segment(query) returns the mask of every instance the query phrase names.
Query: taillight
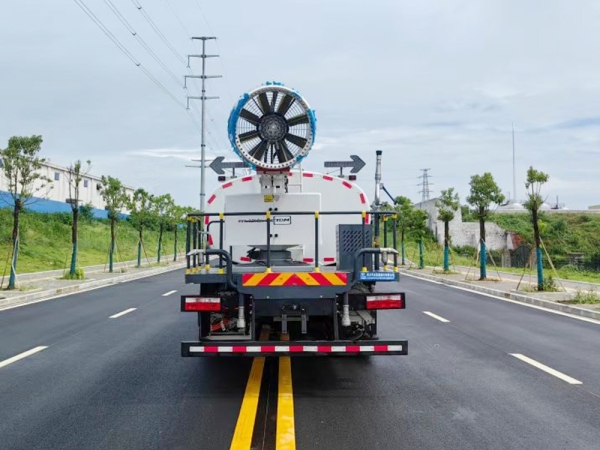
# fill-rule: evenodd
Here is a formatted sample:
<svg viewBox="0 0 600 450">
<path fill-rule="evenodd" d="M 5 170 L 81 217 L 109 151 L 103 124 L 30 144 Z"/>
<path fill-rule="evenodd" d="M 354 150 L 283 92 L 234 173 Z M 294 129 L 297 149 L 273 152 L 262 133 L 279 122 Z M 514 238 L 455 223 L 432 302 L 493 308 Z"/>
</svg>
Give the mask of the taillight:
<svg viewBox="0 0 600 450">
<path fill-rule="evenodd" d="M 200 311 L 217 312 L 221 310 L 221 299 L 218 297 L 185 296 L 182 296 L 182 311 Z"/>
<path fill-rule="evenodd" d="M 386 294 L 384 295 L 374 295 L 366 297 L 366 309 L 402 309 L 405 307 L 404 302 L 404 294 Z"/>
</svg>

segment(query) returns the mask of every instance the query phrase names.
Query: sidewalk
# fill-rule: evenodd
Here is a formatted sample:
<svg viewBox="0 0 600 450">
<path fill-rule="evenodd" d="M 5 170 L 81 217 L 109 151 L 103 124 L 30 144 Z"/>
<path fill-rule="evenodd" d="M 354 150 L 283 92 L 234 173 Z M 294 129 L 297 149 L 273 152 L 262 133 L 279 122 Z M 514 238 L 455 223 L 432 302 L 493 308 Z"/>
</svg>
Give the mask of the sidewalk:
<svg viewBox="0 0 600 450">
<path fill-rule="evenodd" d="M 408 267 L 401 267 L 399 271 L 407 275 L 430 280 L 475 291 L 497 296 L 589 318 L 600 320 L 600 304 L 569 304 L 565 302 L 573 299 L 577 293 L 596 293 L 600 298 L 600 284 L 559 279 L 554 279 L 560 289 L 561 285 L 565 290 L 561 292 L 537 292 L 535 288 L 538 282 L 534 273 L 531 277 L 527 274 L 521 279 L 521 275 L 493 270 L 488 270 L 488 281 L 478 281 L 479 269 L 474 267 L 456 266 L 451 266 L 452 274 L 443 274 L 440 267 L 435 267 L 428 266 L 423 269 L 418 269 L 415 265 Z"/>
<path fill-rule="evenodd" d="M 179 269 L 185 267 L 185 256 L 180 256 L 177 261 L 173 263 L 173 255 L 165 255 L 159 266 L 154 262 L 143 262 L 140 268 L 135 267 L 136 261 L 131 261 L 115 264 L 113 273 L 108 273 L 108 266 L 101 265 L 84 267 L 86 279 L 82 280 L 63 280 L 59 278 L 64 275 L 64 270 L 58 270 L 17 275 L 19 289 L 9 291 L 4 289 L 0 290 L 0 310 L 15 306 L 38 302 L 66 294 L 79 292 L 141 278 Z M 7 285 L 8 277 L 3 284 Z"/>
</svg>

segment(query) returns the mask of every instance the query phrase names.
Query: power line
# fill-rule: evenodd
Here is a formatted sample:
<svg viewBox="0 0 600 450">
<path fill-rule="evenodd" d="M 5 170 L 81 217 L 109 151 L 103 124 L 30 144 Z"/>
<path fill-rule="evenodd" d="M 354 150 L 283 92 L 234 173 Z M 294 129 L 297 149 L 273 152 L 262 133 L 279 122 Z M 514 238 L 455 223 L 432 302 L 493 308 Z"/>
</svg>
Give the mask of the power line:
<svg viewBox="0 0 600 450">
<path fill-rule="evenodd" d="M 230 104 L 234 104 L 233 96 L 232 96 L 230 87 L 228 81 L 227 73 L 228 73 L 224 64 L 224 61 L 222 57 L 220 57 L 219 62 L 223 71 L 227 89 L 227 94 L 229 98 Z M 204 13 L 202 8 L 200 5 L 199 0 L 194 0 L 202 17 L 207 26 L 208 30 L 211 34 L 211 35 L 215 35 L 212 30 L 207 18 Z M 220 55 L 222 53 L 220 49 L 218 41 L 215 43 L 217 51 Z"/>
<path fill-rule="evenodd" d="M 180 84 L 180 80 L 163 62 L 134 29 L 125 18 L 111 0 L 104 0 L 104 1 L 121 22 L 136 39 L 142 46 L 150 55 L 160 66 L 176 83 Z"/>
<path fill-rule="evenodd" d="M 132 62 L 154 83 L 168 96 L 177 104 L 181 107 L 185 107 L 185 104 L 173 94 L 141 64 L 100 20 L 87 6 L 82 0 L 74 0 L 75 2 L 88 16 L 119 49 L 128 59 Z"/>
<path fill-rule="evenodd" d="M 136 0 L 132 0 L 132 2 L 140 12 L 166 46 L 175 56 L 178 59 L 185 64 L 185 60 L 173 46 L 147 12 L 143 8 L 141 4 Z M 174 8 L 171 2 L 167 0 L 168 5 L 171 9 L 186 34 L 186 37 L 190 37 L 181 19 Z M 194 126 L 201 131 L 202 127 L 199 128 L 198 120 L 193 114 L 189 113 L 190 117 L 194 122 Z M 169 73 L 178 83 L 179 79 L 170 70 Z M 195 79 L 193 81 L 198 92 L 201 92 Z M 188 65 L 188 71 L 192 76 L 193 74 Z M 111 0 L 104 0 L 107 1 Z"/>
<path fill-rule="evenodd" d="M 74 0 L 75 2 L 82 10 L 100 29 L 117 47 L 129 60 L 133 63 L 162 91 L 180 107 L 186 108 L 186 105 L 180 100 L 142 65 L 134 56 L 119 40 L 102 22 L 90 9 L 82 0 Z M 198 131 L 201 132 L 201 128 L 196 118 L 192 115 L 189 116 Z"/>
<path fill-rule="evenodd" d="M 153 29 L 159 37 L 171 52 L 177 58 L 185 65 L 185 60 L 177 51 L 168 40 L 165 36 L 160 30 L 152 19 L 137 0 L 132 0 L 132 1 L 138 10 L 143 16 Z"/>
</svg>

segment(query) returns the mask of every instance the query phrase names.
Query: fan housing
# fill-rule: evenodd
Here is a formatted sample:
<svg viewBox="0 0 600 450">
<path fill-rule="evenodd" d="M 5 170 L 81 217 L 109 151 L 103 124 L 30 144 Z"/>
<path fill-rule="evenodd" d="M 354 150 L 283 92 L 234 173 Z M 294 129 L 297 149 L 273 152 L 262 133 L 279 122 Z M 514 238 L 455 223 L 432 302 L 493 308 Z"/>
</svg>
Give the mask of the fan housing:
<svg viewBox="0 0 600 450">
<path fill-rule="evenodd" d="M 229 138 L 234 150 L 250 165 L 257 170 L 274 171 L 285 169 L 299 163 L 308 153 L 313 145 L 316 125 L 316 117 L 306 101 L 294 90 L 277 83 L 269 83 L 244 95 L 233 110 L 229 119 Z"/>
</svg>

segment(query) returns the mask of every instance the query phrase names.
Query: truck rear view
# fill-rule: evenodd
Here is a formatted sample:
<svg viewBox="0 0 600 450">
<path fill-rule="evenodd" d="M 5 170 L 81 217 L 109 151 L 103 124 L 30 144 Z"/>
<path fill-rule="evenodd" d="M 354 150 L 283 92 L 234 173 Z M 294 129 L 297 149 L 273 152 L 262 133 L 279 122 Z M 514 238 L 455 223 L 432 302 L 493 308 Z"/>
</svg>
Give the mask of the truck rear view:
<svg viewBox="0 0 600 450">
<path fill-rule="evenodd" d="M 405 293 L 379 287 L 399 280 L 396 240 L 396 217 L 393 212 L 370 211 L 366 194 L 359 186 L 344 178 L 302 170 L 300 163 L 310 150 L 314 141 L 316 119 L 308 104 L 296 91 L 273 82 L 242 96 L 229 118 L 229 137 L 235 150 L 254 174 L 226 180 L 208 199 L 206 210 L 188 216 L 186 248 L 187 256 L 186 283 L 199 284 L 199 295 L 181 296 L 181 311 L 196 313 L 198 318 L 198 340 L 182 343 L 182 356 L 355 355 L 403 355 L 407 353 L 407 340 L 379 340 L 377 328 L 379 310 L 405 308 Z M 388 248 L 388 234 L 393 244 Z"/>
</svg>

